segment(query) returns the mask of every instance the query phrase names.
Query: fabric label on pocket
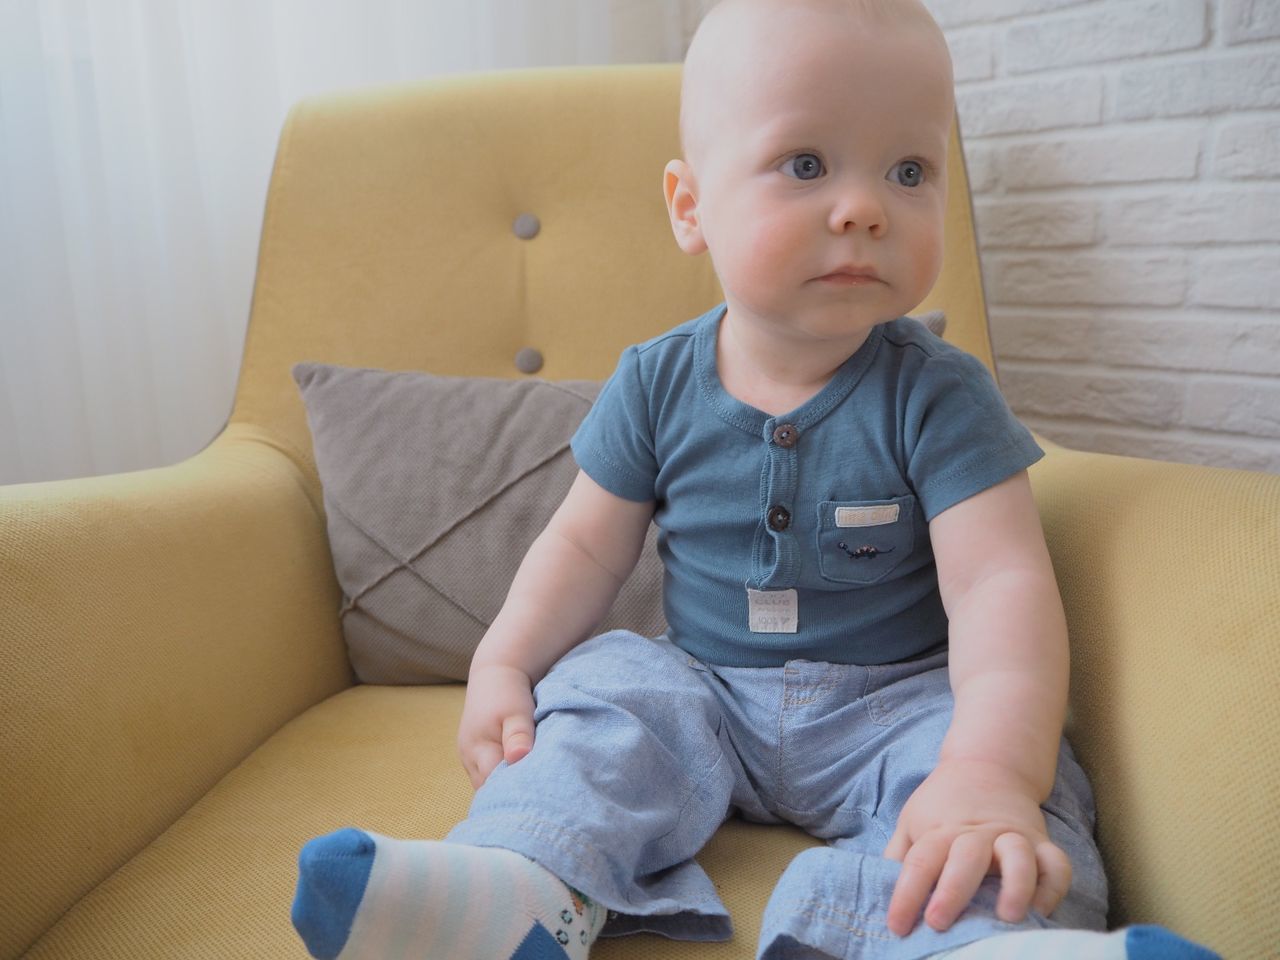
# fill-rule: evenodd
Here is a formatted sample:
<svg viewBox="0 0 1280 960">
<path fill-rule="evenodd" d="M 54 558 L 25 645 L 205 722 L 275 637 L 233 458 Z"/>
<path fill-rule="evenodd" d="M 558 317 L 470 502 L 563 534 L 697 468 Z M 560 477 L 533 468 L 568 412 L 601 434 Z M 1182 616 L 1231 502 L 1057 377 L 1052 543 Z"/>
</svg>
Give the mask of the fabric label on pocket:
<svg viewBox="0 0 1280 960">
<path fill-rule="evenodd" d="M 891 504 L 870 506 L 849 506 L 837 507 L 835 511 L 835 525 L 839 528 L 856 528 L 885 525 L 895 523 L 900 517 L 900 503 Z"/>
<path fill-rule="evenodd" d="M 796 633 L 798 628 L 798 592 L 794 589 L 759 591 L 748 588 L 749 628 L 752 633 Z"/>
</svg>

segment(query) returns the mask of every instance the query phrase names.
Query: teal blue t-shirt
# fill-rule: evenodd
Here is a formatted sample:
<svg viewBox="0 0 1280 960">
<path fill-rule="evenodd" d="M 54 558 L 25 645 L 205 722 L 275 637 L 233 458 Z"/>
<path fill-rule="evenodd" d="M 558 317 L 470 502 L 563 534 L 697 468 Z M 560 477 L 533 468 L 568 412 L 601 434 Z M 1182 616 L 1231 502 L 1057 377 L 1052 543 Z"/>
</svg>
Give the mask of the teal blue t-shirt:
<svg viewBox="0 0 1280 960">
<path fill-rule="evenodd" d="M 946 642 L 947 632 L 927 523 L 947 508 L 1015 474 L 1044 455 L 1027 429 L 1014 418 L 985 366 L 907 317 L 879 325 L 820 392 L 793 412 L 775 418 L 727 394 L 716 371 L 716 338 L 724 304 L 645 343 L 628 348 L 571 442 L 578 465 L 603 488 L 627 500 L 655 501 L 660 553 L 665 568 L 664 605 L 672 642 L 705 662 L 733 666 L 779 666 L 792 659 L 861 664 L 887 663 L 917 656 Z"/>
</svg>

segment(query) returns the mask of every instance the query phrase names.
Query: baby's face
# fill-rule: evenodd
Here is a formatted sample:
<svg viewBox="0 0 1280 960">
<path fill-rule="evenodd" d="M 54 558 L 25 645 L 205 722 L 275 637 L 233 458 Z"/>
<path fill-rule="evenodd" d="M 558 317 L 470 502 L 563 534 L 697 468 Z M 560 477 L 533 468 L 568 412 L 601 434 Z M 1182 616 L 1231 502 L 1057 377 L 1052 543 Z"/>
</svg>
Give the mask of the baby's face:
<svg viewBox="0 0 1280 960">
<path fill-rule="evenodd" d="M 710 253 L 732 311 L 780 324 L 811 337 L 846 337 L 911 310 L 926 296 L 940 270 L 946 191 L 946 156 L 953 111 L 950 66 L 940 35 L 914 24 L 870 22 L 837 3 L 748 3 L 700 49 L 691 53 L 684 111 L 686 153 L 697 204 L 697 234 Z"/>
</svg>

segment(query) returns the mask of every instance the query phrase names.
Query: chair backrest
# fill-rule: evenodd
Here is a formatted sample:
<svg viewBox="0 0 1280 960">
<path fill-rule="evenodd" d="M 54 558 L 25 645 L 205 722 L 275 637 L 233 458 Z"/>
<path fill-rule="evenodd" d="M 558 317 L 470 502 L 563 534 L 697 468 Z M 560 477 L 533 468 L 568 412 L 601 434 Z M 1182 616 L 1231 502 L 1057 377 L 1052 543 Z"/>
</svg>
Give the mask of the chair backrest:
<svg viewBox="0 0 1280 960">
<path fill-rule="evenodd" d="M 683 255 L 671 235 L 661 191 L 663 167 L 678 154 L 679 65 L 547 69 L 467 76 L 305 101 L 293 110 L 282 134 L 266 210 L 252 313 L 232 422 L 256 425 L 306 457 L 311 451 L 304 413 L 289 368 L 298 360 L 456 375 L 521 376 L 514 359 L 521 350 L 536 349 L 545 362 L 536 375 L 551 379 L 606 377 L 624 346 L 650 337 L 713 306 L 721 296 L 708 258 Z M 944 273 L 921 310 L 942 309 L 948 316 L 947 339 L 992 364 L 968 189 L 958 138 L 953 134 Z"/>
</svg>

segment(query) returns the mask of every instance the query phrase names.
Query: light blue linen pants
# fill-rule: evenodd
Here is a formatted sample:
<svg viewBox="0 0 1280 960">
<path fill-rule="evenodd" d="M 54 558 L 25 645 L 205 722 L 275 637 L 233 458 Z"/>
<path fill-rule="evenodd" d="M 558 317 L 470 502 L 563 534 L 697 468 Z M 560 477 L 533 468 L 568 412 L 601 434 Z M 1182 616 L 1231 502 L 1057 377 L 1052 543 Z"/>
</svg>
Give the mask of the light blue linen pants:
<svg viewBox="0 0 1280 960">
<path fill-rule="evenodd" d="M 939 934 L 922 923 L 906 939 L 891 934 L 884 921 L 900 865 L 881 857 L 904 803 L 932 769 L 953 711 L 944 652 L 909 662 L 867 667 L 792 660 L 780 668 L 728 668 L 703 664 L 667 641 L 615 630 L 571 650 L 536 687 L 536 745 L 521 762 L 500 765 L 476 794 L 468 818 L 448 835 L 448 841 L 506 848 L 525 855 L 613 912 L 603 936 L 649 931 L 677 939 L 722 940 L 732 936 L 728 913 L 694 857 L 731 813 L 757 823 L 793 823 L 828 844 L 801 852 L 788 866 L 765 909 L 758 956 L 770 960 L 871 957 L 910 960 L 994 934 L 1050 926 L 1104 929 L 1107 893 L 1105 878 L 1092 836 L 1094 809 L 1089 783 L 1063 740 L 1054 792 L 1043 806 L 1050 836 L 1069 855 L 1074 869 L 1070 893 L 1049 919 L 1032 912 L 1023 924 L 1003 924 L 994 913 L 999 878 L 987 877 L 974 901 L 951 929 Z"/>
</svg>

